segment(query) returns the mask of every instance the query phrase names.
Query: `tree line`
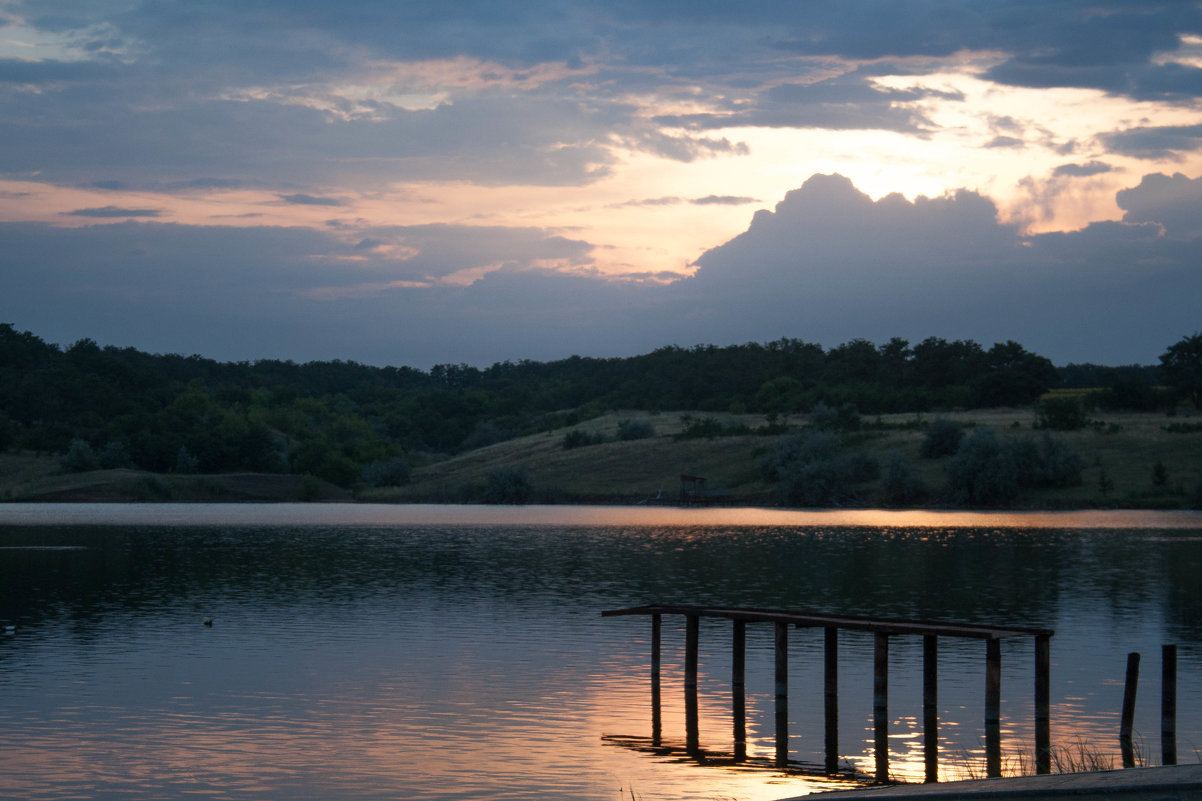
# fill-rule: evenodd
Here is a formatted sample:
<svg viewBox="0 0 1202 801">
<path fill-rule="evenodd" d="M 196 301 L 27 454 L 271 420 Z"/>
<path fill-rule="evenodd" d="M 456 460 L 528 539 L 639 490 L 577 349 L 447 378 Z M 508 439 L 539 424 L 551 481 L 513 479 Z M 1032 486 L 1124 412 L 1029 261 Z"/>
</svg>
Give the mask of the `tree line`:
<svg viewBox="0 0 1202 801">
<path fill-rule="evenodd" d="M 160 472 L 214 472 L 247 471 L 309 473 L 343 486 L 399 480 L 413 460 L 453 453 L 521 435 L 571 425 L 610 409 L 693 410 L 776 415 L 809 411 L 819 404 L 870 414 L 1030 404 L 1059 383 L 1064 370 L 1109 370 L 1080 365 L 1061 369 L 1013 341 L 985 347 L 971 341 L 930 338 L 914 345 L 897 337 L 880 346 L 860 338 L 829 349 L 796 339 L 730 346 L 664 347 L 647 354 L 625 358 L 569 358 L 551 362 L 505 361 L 483 369 L 463 364 L 436 365 L 428 371 L 407 367 L 377 367 L 341 360 L 299 363 L 277 360 L 220 362 L 198 356 L 160 355 L 81 340 L 64 348 L 0 323 L 0 450 L 27 450 L 60 455 L 69 469 L 130 466 Z M 1143 403 L 1154 389 L 1144 367 L 1102 376 Z"/>
</svg>

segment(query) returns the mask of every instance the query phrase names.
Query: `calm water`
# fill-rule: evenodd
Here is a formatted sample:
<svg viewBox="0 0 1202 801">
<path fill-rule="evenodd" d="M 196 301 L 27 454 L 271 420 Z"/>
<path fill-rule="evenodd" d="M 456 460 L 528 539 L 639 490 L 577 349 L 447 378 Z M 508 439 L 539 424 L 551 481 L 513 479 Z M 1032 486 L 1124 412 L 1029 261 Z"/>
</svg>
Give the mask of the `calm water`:
<svg viewBox="0 0 1202 801">
<path fill-rule="evenodd" d="M 649 623 L 645 618 L 600 618 L 601 610 L 647 603 L 713 603 L 1052 628 L 1052 733 L 1054 747 L 1086 746 L 1115 757 L 1126 653 L 1144 654 L 1135 729 L 1150 763 L 1159 763 L 1160 645 L 1179 644 L 1179 758 L 1194 763 L 1202 749 L 1202 514 L 986 515 L 856 512 L 816 514 L 723 510 L 237 505 L 4 505 L 0 507 L 0 626 L 16 626 L 0 636 L 0 798 L 440 799 L 647 799 L 775 799 L 831 787 L 825 780 L 774 770 L 772 628 L 749 627 L 747 667 L 748 768 L 700 764 L 667 747 L 650 754 Z M 945 779 L 983 772 L 984 645 L 943 640 L 940 646 L 941 757 Z M 897 636 L 890 644 L 890 754 L 898 777 L 921 780 L 921 640 Z M 823 764 L 821 633 L 795 631 L 790 642 L 790 758 L 802 766 Z M 847 633 L 840 645 L 840 752 L 848 765 L 872 773 L 872 638 Z M 701 630 L 700 742 L 711 755 L 731 751 L 730 624 L 707 620 Z M 1032 763 L 1033 647 L 1026 639 L 1003 642 L 1003 753 L 1010 771 Z M 664 619 L 663 737 L 665 746 L 684 745 L 683 621 Z"/>
</svg>

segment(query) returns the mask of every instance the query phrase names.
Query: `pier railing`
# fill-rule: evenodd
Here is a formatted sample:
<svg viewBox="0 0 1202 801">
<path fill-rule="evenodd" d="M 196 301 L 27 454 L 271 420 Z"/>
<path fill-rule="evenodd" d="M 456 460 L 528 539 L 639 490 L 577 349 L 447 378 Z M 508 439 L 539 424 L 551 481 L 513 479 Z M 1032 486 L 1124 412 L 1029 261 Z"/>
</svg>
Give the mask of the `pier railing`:
<svg viewBox="0 0 1202 801">
<path fill-rule="evenodd" d="M 686 620 L 685 667 L 686 734 L 689 748 L 698 748 L 698 712 L 697 683 L 700 618 L 726 618 L 733 622 L 731 683 L 735 723 L 735 757 L 746 756 L 746 735 L 744 722 L 746 625 L 771 622 L 775 630 L 775 732 L 777 765 L 788 765 L 788 628 L 824 628 L 825 767 L 829 774 L 838 772 L 838 646 L 840 630 L 871 632 L 874 636 L 873 700 L 875 781 L 888 782 L 888 669 L 890 637 L 900 636 L 923 636 L 923 714 L 925 779 L 930 783 L 938 780 L 938 638 L 947 637 L 985 641 L 985 704 L 986 772 L 989 777 L 1001 776 L 1000 696 L 1001 678 L 1001 638 L 1028 637 L 1034 638 L 1035 666 L 1034 704 L 1036 773 L 1051 773 L 1050 710 L 1050 639 L 1054 632 L 1048 629 L 893 619 L 769 609 L 680 605 L 653 605 L 603 611 L 602 616 L 642 615 L 651 617 L 651 663 L 653 738 L 659 734 L 660 664 L 661 621 L 663 615 L 683 615 Z"/>
</svg>

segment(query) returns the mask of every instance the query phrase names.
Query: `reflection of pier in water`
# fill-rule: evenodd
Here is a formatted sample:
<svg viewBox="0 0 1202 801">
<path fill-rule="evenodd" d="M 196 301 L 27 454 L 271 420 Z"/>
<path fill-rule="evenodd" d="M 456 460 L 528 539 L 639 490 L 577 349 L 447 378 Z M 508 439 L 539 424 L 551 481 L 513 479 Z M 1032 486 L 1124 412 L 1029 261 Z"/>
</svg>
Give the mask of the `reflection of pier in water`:
<svg viewBox="0 0 1202 801">
<path fill-rule="evenodd" d="M 651 616 L 652 737 L 648 745 L 652 750 L 666 747 L 662 739 L 660 676 L 661 619 L 666 613 L 686 617 L 685 680 L 686 741 L 683 752 L 695 760 L 700 753 L 697 683 L 700 617 L 715 617 L 733 620 L 731 680 L 735 746 L 729 760 L 733 765 L 747 761 L 746 739 L 745 678 L 746 627 L 747 623 L 773 623 L 775 632 L 775 769 L 789 769 L 792 764 L 788 756 L 788 627 L 824 629 L 825 774 L 839 774 L 838 738 L 838 636 L 840 629 L 873 633 L 874 637 L 873 699 L 875 782 L 888 782 L 888 660 L 890 636 L 923 636 L 923 717 L 925 780 L 932 783 L 938 778 L 938 742 L 937 669 L 939 637 L 985 640 L 985 697 L 986 772 L 989 777 L 1001 776 L 1001 729 L 1000 725 L 1001 639 L 1020 636 L 1035 638 L 1035 739 L 1036 773 L 1051 773 L 1050 708 L 1050 630 L 891 619 L 764 609 L 656 605 L 604 611 L 602 616 L 645 615 Z"/>
<path fill-rule="evenodd" d="M 824 766 L 789 758 L 783 766 L 777 758 L 761 757 L 747 754 L 745 741 L 733 751 L 716 750 L 710 747 L 700 747 L 693 731 L 686 741 L 664 739 L 657 735 L 650 737 L 615 735 L 602 735 L 602 742 L 659 758 L 664 761 L 676 763 L 688 763 L 714 767 L 722 767 L 740 770 L 767 770 L 777 773 L 783 772 L 791 775 L 832 780 L 831 790 L 842 786 L 857 787 L 871 781 L 872 777 L 858 772 L 853 764 L 847 763 L 837 774 L 826 770 Z M 840 785 L 834 782 L 847 782 Z"/>
</svg>

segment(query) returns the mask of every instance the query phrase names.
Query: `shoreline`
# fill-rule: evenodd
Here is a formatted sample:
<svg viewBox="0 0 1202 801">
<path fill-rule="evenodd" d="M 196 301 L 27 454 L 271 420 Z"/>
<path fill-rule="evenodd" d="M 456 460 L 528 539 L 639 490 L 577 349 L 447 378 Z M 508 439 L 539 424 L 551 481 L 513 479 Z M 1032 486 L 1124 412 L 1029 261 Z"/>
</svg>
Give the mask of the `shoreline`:
<svg viewBox="0 0 1202 801">
<path fill-rule="evenodd" d="M 759 507 L 680 507 L 625 505 L 487 505 L 320 502 L 13 502 L 0 504 L 0 526 L 73 525 L 152 525 L 175 526 L 235 525 L 268 526 L 415 526 L 438 525 L 467 526 L 504 525 L 545 526 L 662 526 L 732 527 L 797 526 L 909 528 L 1117 529 L 1128 528 L 1202 531 L 1202 511 L 1112 510 L 1041 511 L 1028 510 L 832 509 L 786 509 Z"/>
</svg>

